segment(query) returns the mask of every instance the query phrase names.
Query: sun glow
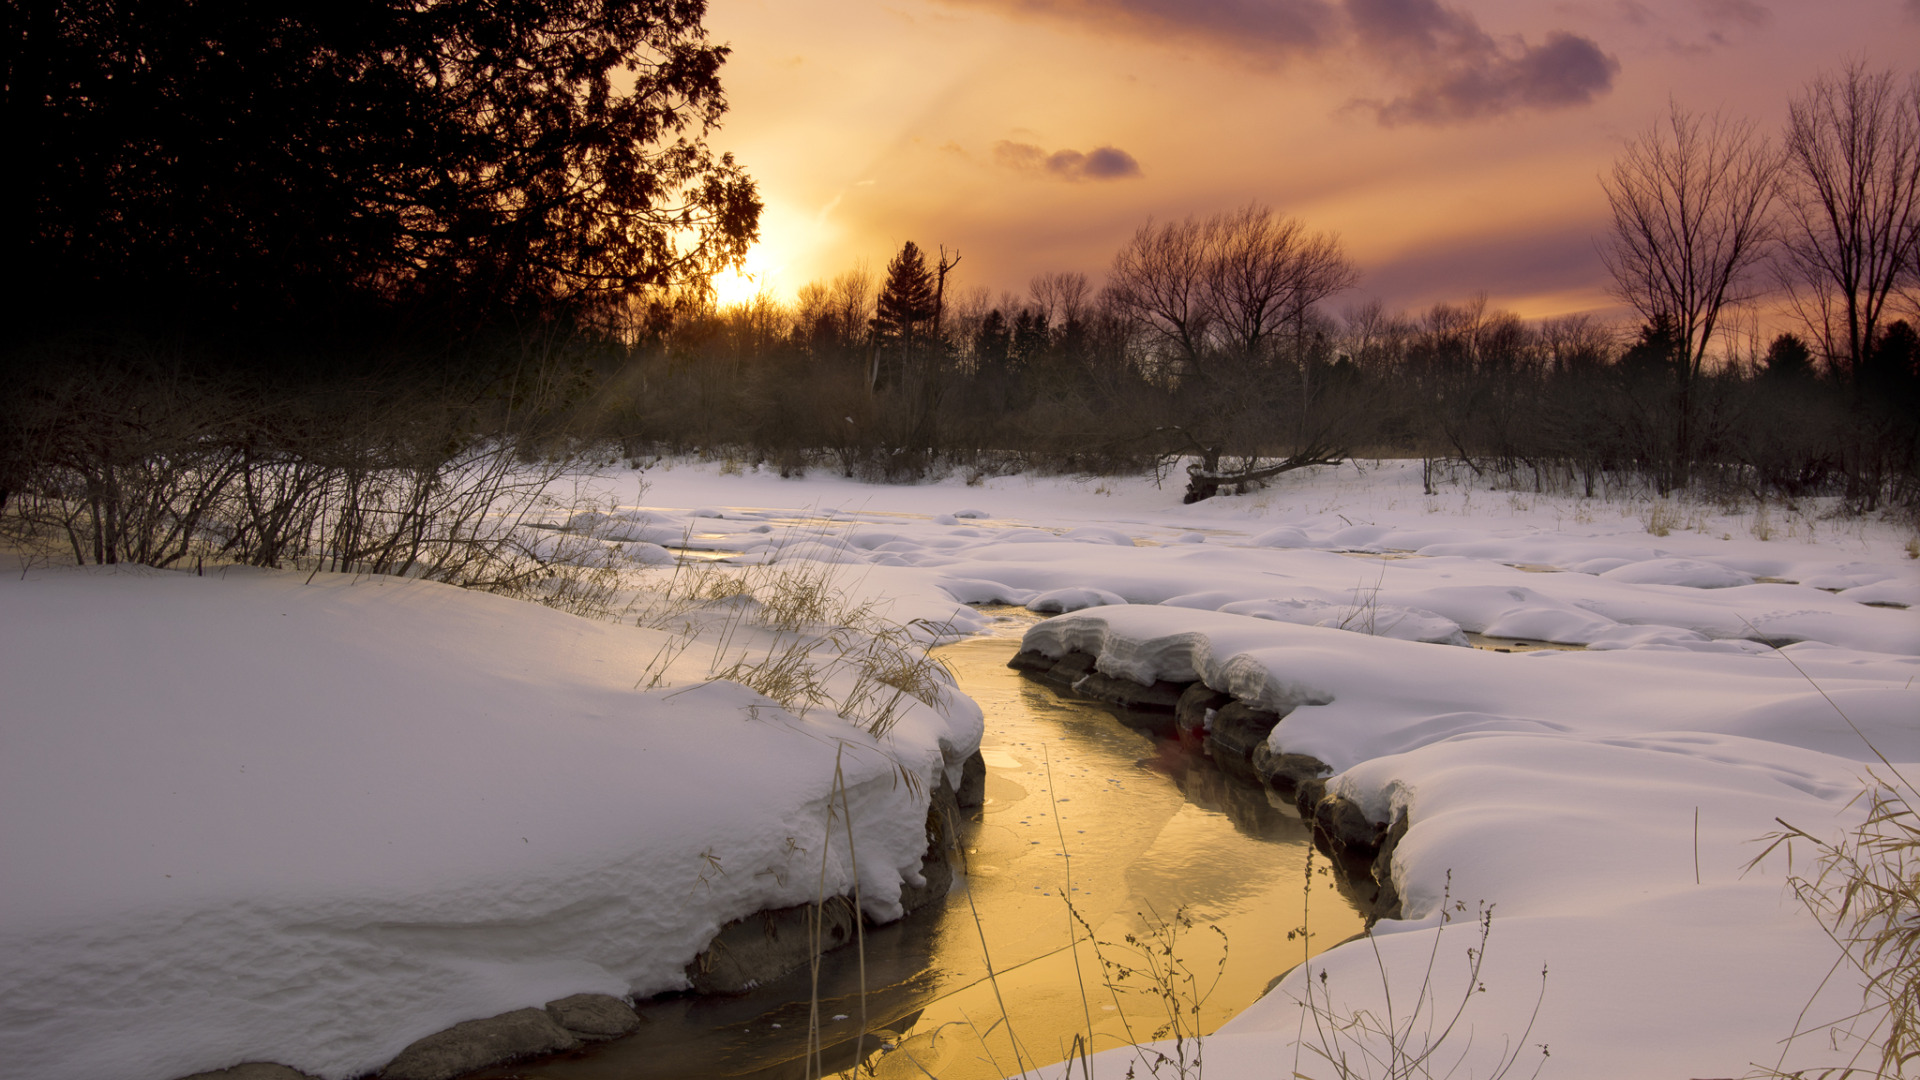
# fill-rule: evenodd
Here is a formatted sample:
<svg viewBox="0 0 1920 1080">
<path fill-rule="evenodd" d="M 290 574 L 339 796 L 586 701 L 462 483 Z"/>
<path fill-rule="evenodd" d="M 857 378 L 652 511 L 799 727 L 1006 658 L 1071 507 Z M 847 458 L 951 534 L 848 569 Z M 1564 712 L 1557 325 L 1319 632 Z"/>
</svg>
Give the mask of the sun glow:
<svg viewBox="0 0 1920 1080">
<path fill-rule="evenodd" d="M 756 247 L 748 256 L 741 267 L 728 269 L 712 276 L 710 282 L 717 305 L 722 308 L 740 306 L 751 302 L 762 293 L 772 293 L 772 282 L 777 277 L 779 266 L 768 266 L 762 248 Z"/>
</svg>

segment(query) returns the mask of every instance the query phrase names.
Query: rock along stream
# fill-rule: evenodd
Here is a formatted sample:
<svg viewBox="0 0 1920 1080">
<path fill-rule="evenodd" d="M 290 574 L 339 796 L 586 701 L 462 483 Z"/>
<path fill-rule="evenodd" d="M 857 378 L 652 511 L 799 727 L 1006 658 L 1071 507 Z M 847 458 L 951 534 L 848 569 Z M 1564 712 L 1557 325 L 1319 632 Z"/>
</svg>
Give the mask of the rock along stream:
<svg viewBox="0 0 1920 1080">
<path fill-rule="evenodd" d="M 1310 837 L 1294 810 L 1256 785 L 1228 777 L 1196 750 L 1130 729 L 1101 705 L 1069 699 L 1005 667 L 1032 616 L 1002 615 L 993 632 L 940 648 L 963 690 L 985 709 L 986 801 L 962 826 L 963 874 L 946 901 L 865 934 L 864 1005 L 868 1034 L 858 1042 L 862 1076 L 993 1080 L 1064 1059 L 1091 1025 L 1094 1051 L 1152 1038 L 1168 1022 L 1166 997 L 1138 973 L 1117 983 L 1103 961 L 1140 969 L 1144 958 L 1124 938 L 1177 929 L 1176 950 L 1195 980 L 1174 990 L 1189 1009 L 1195 989 L 1205 995 L 1198 1019 L 1206 1032 L 1245 1008 L 1288 968 L 1362 930 L 1365 921 L 1317 854 L 1308 880 Z M 637 1004 L 646 1023 L 632 1036 L 569 1055 L 482 1071 L 474 1078 L 537 1080 L 648 1080 L 671 1077 L 805 1078 L 854 1067 L 863 1006 L 859 951 L 848 946 L 823 957 L 817 982 L 806 968 L 738 997 L 674 996 Z M 822 1052 L 808 1059 L 809 1004 L 817 998 Z"/>
</svg>

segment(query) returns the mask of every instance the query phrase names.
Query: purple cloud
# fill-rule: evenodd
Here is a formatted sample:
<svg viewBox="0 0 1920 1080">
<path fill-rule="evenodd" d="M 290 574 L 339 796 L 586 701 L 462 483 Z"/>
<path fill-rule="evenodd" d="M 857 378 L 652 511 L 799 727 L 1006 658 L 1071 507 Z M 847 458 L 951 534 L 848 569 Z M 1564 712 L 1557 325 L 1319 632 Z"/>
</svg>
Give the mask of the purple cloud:
<svg viewBox="0 0 1920 1080">
<path fill-rule="evenodd" d="M 994 146 L 994 159 L 999 165 L 1019 171 L 1043 174 L 1067 181 L 1127 179 L 1141 177 L 1142 171 L 1138 162 L 1130 153 L 1116 147 L 1103 146 L 1086 153 L 1070 149 L 1048 152 L 1043 148 L 1032 144 L 1003 141 Z"/>
<path fill-rule="evenodd" d="M 951 3 L 1082 23 L 1094 29 L 1159 40 L 1196 41 L 1264 64 L 1305 56 L 1352 55 L 1384 71 L 1396 93 L 1355 101 L 1385 125 L 1458 123 L 1529 109 L 1557 109 L 1584 105 L 1610 90 L 1620 64 L 1589 37 L 1553 30 L 1538 44 L 1488 33 L 1471 13 L 1435 0 L 1098 0 L 946 0 Z M 1698 0 L 1719 17 L 1743 22 L 1766 16 L 1757 0 Z"/>
</svg>

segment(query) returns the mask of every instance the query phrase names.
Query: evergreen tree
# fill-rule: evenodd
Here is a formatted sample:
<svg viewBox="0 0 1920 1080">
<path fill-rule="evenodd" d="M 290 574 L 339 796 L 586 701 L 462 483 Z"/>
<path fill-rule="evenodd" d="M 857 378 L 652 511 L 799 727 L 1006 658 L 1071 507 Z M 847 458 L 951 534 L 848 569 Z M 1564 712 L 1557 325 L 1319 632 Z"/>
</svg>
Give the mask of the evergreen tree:
<svg viewBox="0 0 1920 1080">
<path fill-rule="evenodd" d="M 935 303 L 933 280 L 922 251 L 911 241 L 907 241 L 897 256 L 889 262 L 873 323 L 876 334 L 886 343 L 909 344 L 926 329 L 921 325 L 933 318 Z"/>
<path fill-rule="evenodd" d="M 1771 342 L 1763 359 L 1762 377 L 1772 382 L 1791 383 L 1803 382 L 1812 378 L 1814 374 L 1812 354 L 1805 342 L 1799 336 L 1789 333 L 1782 333 Z"/>
<path fill-rule="evenodd" d="M 923 252 L 911 241 L 907 241 L 897 256 L 889 262 L 872 325 L 877 354 L 872 380 L 875 389 L 894 384 L 929 335 L 936 307 L 933 277 L 926 264 Z"/>
<path fill-rule="evenodd" d="M 1015 366 L 1022 367 L 1030 365 L 1045 353 L 1050 341 L 1049 321 L 1046 313 L 1023 308 L 1014 321 L 1011 349 L 1011 356 Z"/>
<path fill-rule="evenodd" d="M 1011 336 L 1004 314 L 996 307 L 988 312 L 975 334 L 974 353 L 976 368 L 983 372 L 1002 370 L 1009 364 Z"/>
</svg>

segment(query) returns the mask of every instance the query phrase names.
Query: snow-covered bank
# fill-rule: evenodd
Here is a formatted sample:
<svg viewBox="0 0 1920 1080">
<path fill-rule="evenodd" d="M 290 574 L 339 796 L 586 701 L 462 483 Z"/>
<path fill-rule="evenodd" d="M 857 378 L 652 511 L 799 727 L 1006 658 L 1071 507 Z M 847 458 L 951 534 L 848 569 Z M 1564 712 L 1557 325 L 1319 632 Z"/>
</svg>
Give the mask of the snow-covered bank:
<svg viewBox="0 0 1920 1080">
<path fill-rule="evenodd" d="M 684 967 L 724 921 L 808 900 L 853 889 L 843 842 L 820 851 L 838 766 L 843 774 L 866 909 L 882 918 L 897 914 L 902 879 L 918 880 L 928 785 L 899 783 L 901 768 L 931 782 L 974 750 L 980 714 L 955 694 L 944 711 L 914 705 L 884 743 L 822 709 L 800 719 L 739 685 L 686 683 L 674 690 L 635 690 L 666 636 L 428 583 L 233 570 L 205 577 L 135 570 L 41 570 L 0 582 L 0 912 L 0 1074 L 38 1080 L 158 1080 L 250 1060 L 278 1060 L 331 1080 L 376 1070 L 414 1039 L 457 1023 L 585 991 L 644 995 L 685 985 Z"/>
<path fill-rule="evenodd" d="M 1273 741 L 1344 769 L 1333 783 L 1382 819 L 1404 807 L 1414 824 L 1394 855 L 1408 916 L 1375 938 L 1395 980 L 1423 975 L 1449 871 L 1455 900 L 1497 905 L 1486 970 L 1469 1019 L 1482 1054 L 1523 1030 L 1545 963 L 1551 972 L 1531 1041 L 1549 1044 L 1551 1076 L 1733 1076 L 1773 1057 L 1834 957 L 1831 945 L 1785 890 L 1780 860 L 1740 876 L 1775 815 L 1824 834 L 1852 823 L 1867 752 L 1774 642 L 1894 757 L 1920 759 L 1920 612 L 1920 585 L 1907 528 L 1798 510 L 1618 503 L 1469 488 L 1422 494 L 1418 463 L 1295 474 L 1266 494 L 1187 506 L 1149 481 L 1009 477 L 893 488 L 680 464 L 614 480 L 605 505 L 547 540 L 589 545 L 594 563 L 650 575 L 682 545 L 747 566 L 829 567 L 836 594 L 896 622 L 923 619 L 964 633 L 984 620 L 963 603 L 1016 603 L 1071 612 L 1035 633 L 1095 652 L 1120 676 L 1186 672 L 1254 701 L 1298 705 Z M 215 577 L 45 570 L 0 582 L 0 1015 L 8 1076 L 161 1079 L 250 1057 L 270 1057 L 334 1077 L 377 1066 L 417 1034 L 582 990 L 647 993 L 675 985 L 695 949 L 725 918 L 814 897 L 835 755 L 849 771 L 866 903 L 883 907 L 916 863 L 925 803 L 858 730 L 816 709 L 800 721 L 739 688 L 710 685 L 712 640 L 662 670 L 664 635 L 419 583 L 232 572 Z M 1214 1077 L 1270 1076 L 1295 1058 L 1300 974 L 1214 1039 L 1206 1063 Z M 925 778 L 971 749 L 980 719 L 957 702 L 907 715 L 889 752 Z M 1376 1003 L 1380 977 L 1366 942 L 1326 954 L 1337 1009 Z M 1497 655 L 1444 644 L 1477 634 L 1585 645 L 1582 652 Z M 1448 927 L 1436 977 L 1458 979 L 1471 931 Z M 1843 986 L 1807 1015 L 1817 1021 L 1852 1008 Z M 830 859 L 828 892 L 844 889 L 851 870 Z M 1280 971 L 1298 957 L 1235 957 Z"/>
<path fill-rule="evenodd" d="M 1920 761 L 1919 694 L 1908 688 L 1920 660 L 1798 644 L 1781 655 L 1703 654 L 1661 650 L 1503 654 L 1397 641 L 1229 615 L 1129 605 L 1060 616 L 1030 630 L 1024 646 L 1054 656 L 1073 650 L 1098 655 L 1103 672 L 1143 680 L 1196 681 L 1288 714 L 1268 743 L 1277 752 L 1311 754 L 1341 770 L 1329 786 L 1384 824 L 1405 812 L 1411 825 L 1393 855 L 1404 920 L 1377 927 L 1393 994 L 1405 1006 L 1416 998 L 1446 899 L 1498 906 L 1480 996 L 1469 1014 L 1480 1041 L 1469 1058 L 1482 1075 L 1527 1025 L 1545 967 L 1552 972 L 1530 1041 L 1552 1047 L 1554 1075 L 1733 1075 L 1773 1057 L 1835 955 L 1817 925 L 1783 898 L 1779 877 L 1742 869 L 1779 817 L 1819 833 L 1858 820 L 1861 779 L 1873 755 L 1861 734 L 1898 762 Z M 1223 1031 L 1268 1042 L 1265 1054 L 1292 1054 L 1311 977 L 1303 967 Z M 1382 980 L 1370 947 L 1345 946 L 1313 963 L 1330 977 L 1334 1013 L 1383 1008 Z M 1464 919 L 1434 972 L 1449 1009 L 1458 1001 L 1473 924 Z M 1843 1017 L 1851 982 L 1842 979 L 1822 1008 Z M 1791 1055 L 1801 1065 L 1821 1060 L 1815 1046 Z M 1116 1052 L 1109 1065 L 1120 1076 L 1131 1057 Z"/>
<path fill-rule="evenodd" d="M 1778 817 L 1828 837 L 1859 821 L 1861 785 L 1874 758 L 1854 726 L 1896 761 L 1920 761 L 1920 586 L 1910 528 L 1796 508 L 1592 500 L 1465 487 L 1424 495 L 1415 466 L 1389 465 L 1319 471 L 1261 495 L 1186 506 L 1146 482 L 991 480 L 982 489 L 914 488 L 886 505 L 927 517 L 858 516 L 866 490 L 831 480 L 805 487 L 852 519 L 837 532 L 889 578 L 889 595 L 937 606 L 917 579 L 956 599 L 1073 611 L 1032 630 L 1027 646 L 1098 653 L 1102 671 L 1143 681 L 1203 679 L 1250 702 L 1295 709 L 1270 738 L 1271 749 L 1315 755 L 1340 770 L 1332 786 L 1384 822 L 1403 809 L 1413 823 L 1393 856 L 1406 919 L 1381 924 L 1375 942 L 1346 945 L 1316 960 L 1337 1017 L 1383 1008 L 1382 965 L 1404 1017 L 1433 956 L 1439 1008 L 1460 1002 L 1476 900 L 1496 908 L 1482 983 L 1437 1075 L 1471 1042 L 1461 1074 L 1485 1075 L 1506 1041 L 1526 1034 L 1526 1055 L 1551 1050 L 1543 1076 L 1736 1076 L 1779 1063 L 1783 1040 L 1797 1032 L 1786 1066 L 1845 1062 L 1822 1026 L 1859 1007 L 1856 980 L 1827 980 L 1837 950 L 1786 888 L 1783 857 L 1746 871 Z M 1299 1008 L 1310 976 L 1302 968 L 1208 1043 L 1208 1076 L 1329 1075 L 1312 1048 L 1329 1044 Z M 1454 641 L 1464 633 L 1575 643 L 1585 651 L 1495 654 L 1413 641 Z M 776 489 L 763 478 L 738 477 L 731 501 L 750 503 Z M 1131 1050 L 1100 1057 L 1101 1076 L 1141 1071 Z M 655 476 L 654 500 L 673 506 L 675 475 Z M 1450 877 L 1455 922 L 1439 930 Z M 958 506 L 992 510 L 987 519 L 951 515 Z"/>
</svg>

